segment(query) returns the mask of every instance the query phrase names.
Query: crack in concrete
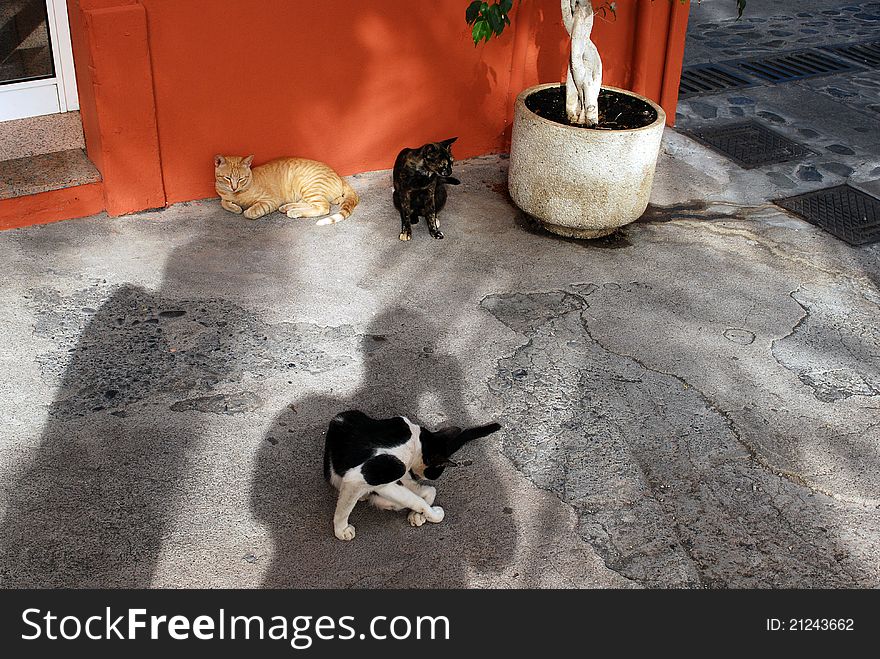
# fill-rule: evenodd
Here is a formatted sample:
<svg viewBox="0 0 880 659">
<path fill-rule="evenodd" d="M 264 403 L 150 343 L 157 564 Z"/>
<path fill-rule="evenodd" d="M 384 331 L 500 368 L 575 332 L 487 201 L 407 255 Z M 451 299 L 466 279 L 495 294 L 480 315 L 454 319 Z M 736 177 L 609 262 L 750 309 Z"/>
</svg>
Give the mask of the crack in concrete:
<svg viewBox="0 0 880 659">
<path fill-rule="evenodd" d="M 580 533 L 614 572 L 645 587 L 670 584 L 706 587 L 729 584 L 729 578 L 764 584 L 765 575 L 753 576 L 755 561 L 766 563 L 778 572 L 774 579 L 792 578 L 790 559 L 778 554 L 786 549 L 757 510 L 739 508 L 724 492 L 741 478 L 749 480 L 748 491 L 776 513 L 789 545 L 810 545 L 806 560 L 819 583 L 852 583 L 857 574 L 822 558 L 829 547 L 808 541 L 808 533 L 793 523 L 785 509 L 769 499 L 774 488 L 780 498 L 797 498 L 808 513 L 807 497 L 823 493 L 806 482 L 801 475 L 782 471 L 766 463 L 741 433 L 730 414 L 681 375 L 653 368 L 635 356 L 614 351 L 593 336 L 585 316 L 586 299 L 566 290 L 486 296 L 480 305 L 526 340 L 512 354 L 499 360 L 497 375 L 489 384 L 490 391 L 503 398 L 508 417 L 524 419 L 522 437 L 506 437 L 501 450 L 514 466 L 537 487 L 553 494 L 580 517 Z M 656 399 L 665 378 L 677 383 L 669 393 L 684 399 L 671 409 Z M 655 420 L 647 431 L 639 405 L 653 405 Z M 719 551 L 722 561 L 743 573 L 729 577 L 717 564 Z M 705 506 L 716 507 L 715 519 L 702 519 Z M 750 550 L 737 554 L 726 546 L 733 542 Z M 629 363 L 652 377 L 627 373 Z M 715 417 L 725 432 L 711 428 Z M 725 447 L 724 432 L 735 443 Z M 565 326 L 574 313 L 579 314 L 575 323 Z M 763 481 L 749 474 L 753 466 Z M 602 381 L 610 383 L 612 391 L 603 389 Z M 577 376 L 577 385 L 564 384 Z M 738 458 L 734 445 L 744 451 Z"/>
<path fill-rule="evenodd" d="M 773 341 L 770 354 L 778 364 L 795 374 L 802 383 L 810 388 L 816 399 L 824 403 L 832 403 L 855 396 L 880 396 L 880 369 L 871 370 L 870 347 L 860 342 L 863 354 L 856 353 L 851 345 L 853 337 L 862 338 L 854 329 L 851 336 L 843 334 L 852 323 L 859 325 L 858 318 L 841 318 L 839 313 L 835 316 L 833 307 L 823 313 L 827 318 L 814 321 L 813 305 L 808 305 L 797 297 L 806 293 L 806 285 L 802 284 L 789 293 L 789 298 L 795 302 L 803 312 L 800 318 L 789 333 Z M 824 349 L 820 357 L 805 360 L 800 353 L 815 345 L 821 345 Z M 845 291 L 835 297 L 842 304 L 846 304 Z M 829 341 L 824 338 L 830 332 L 836 340 Z M 856 305 L 849 305 L 846 310 L 851 314 Z M 789 343 L 797 344 L 789 347 Z"/>
<path fill-rule="evenodd" d="M 651 367 L 641 360 L 633 355 L 617 352 L 597 339 L 589 330 L 586 319 L 582 318 L 583 327 L 588 336 L 604 350 L 619 357 L 631 360 L 647 371 L 672 378 L 680 382 L 685 388 L 694 390 L 704 402 L 706 406 L 724 419 L 728 428 L 741 446 L 748 452 L 750 459 L 773 476 L 783 477 L 795 484 L 816 493 L 821 493 L 831 497 L 831 494 L 823 491 L 810 484 L 799 474 L 778 469 L 761 457 L 757 449 L 743 437 L 728 411 L 723 409 L 702 391 L 680 375 Z"/>
</svg>

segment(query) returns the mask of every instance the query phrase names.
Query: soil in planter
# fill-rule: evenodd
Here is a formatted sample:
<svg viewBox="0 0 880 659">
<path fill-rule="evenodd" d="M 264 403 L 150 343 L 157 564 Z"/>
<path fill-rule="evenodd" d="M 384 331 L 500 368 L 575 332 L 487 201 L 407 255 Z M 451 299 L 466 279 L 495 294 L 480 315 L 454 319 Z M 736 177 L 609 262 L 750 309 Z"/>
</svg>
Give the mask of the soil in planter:
<svg viewBox="0 0 880 659">
<path fill-rule="evenodd" d="M 602 130 L 622 130 L 635 129 L 650 125 L 657 119 L 657 112 L 652 106 L 638 98 L 603 89 L 600 93 L 599 98 L 600 124 L 592 128 Z M 547 88 L 530 94 L 525 101 L 526 107 L 540 117 L 565 125 L 574 126 L 567 118 L 565 107 L 565 86 Z"/>
</svg>

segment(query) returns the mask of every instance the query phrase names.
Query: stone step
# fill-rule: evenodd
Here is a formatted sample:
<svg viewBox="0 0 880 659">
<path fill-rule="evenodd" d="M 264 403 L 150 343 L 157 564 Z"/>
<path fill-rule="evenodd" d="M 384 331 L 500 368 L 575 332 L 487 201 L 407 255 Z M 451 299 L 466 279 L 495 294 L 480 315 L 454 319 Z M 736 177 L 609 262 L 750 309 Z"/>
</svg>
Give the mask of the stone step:
<svg viewBox="0 0 880 659">
<path fill-rule="evenodd" d="M 8 160 L 0 161 L 0 201 L 18 197 L 94 183 L 101 181 L 101 175 L 85 154 L 82 149 L 75 148 L 56 152 Z"/>
</svg>

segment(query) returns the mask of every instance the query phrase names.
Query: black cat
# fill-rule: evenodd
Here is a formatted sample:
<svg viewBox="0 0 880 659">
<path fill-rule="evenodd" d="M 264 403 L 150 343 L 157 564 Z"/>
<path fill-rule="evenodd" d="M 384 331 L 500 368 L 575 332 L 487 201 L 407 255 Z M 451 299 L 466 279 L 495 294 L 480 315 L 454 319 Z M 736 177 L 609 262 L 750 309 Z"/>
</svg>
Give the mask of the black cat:
<svg viewBox="0 0 880 659">
<path fill-rule="evenodd" d="M 495 423 L 466 430 L 454 427 L 432 432 L 401 416 L 378 420 L 356 410 L 338 414 L 331 422 L 326 436 L 324 458 L 324 476 L 339 492 L 333 523 L 335 536 L 341 540 L 353 540 L 356 529 L 348 522 L 350 514 L 358 501 L 368 501 L 379 509 L 397 510 L 410 509 L 408 520 L 412 526 L 420 526 L 427 521 L 438 523 L 444 519 L 444 509 L 433 505 L 436 494 L 435 487 L 420 484 L 421 479 L 435 480 L 441 476 L 446 466 L 454 465 L 450 457 L 466 443 L 499 430 L 501 426 Z"/>
<path fill-rule="evenodd" d="M 426 144 L 419 148 L 402 150 L 397 157 L 393 169 L 393 202 L 401 216 L 401 231 L 399 237 L 402 241 L 412 240 L 411 225 L 417 223 L 420 215 L 426 219 L 431 236 L 442 240 L 444 236 L 440 229 L 438 214 L 445 205 L 447 199 L 446 184 L 458 185 L 461 181 L 451 176 L 453 161 L 451 146 L 458 138 L 454 137 L 440 142 Z"/>
</svg>

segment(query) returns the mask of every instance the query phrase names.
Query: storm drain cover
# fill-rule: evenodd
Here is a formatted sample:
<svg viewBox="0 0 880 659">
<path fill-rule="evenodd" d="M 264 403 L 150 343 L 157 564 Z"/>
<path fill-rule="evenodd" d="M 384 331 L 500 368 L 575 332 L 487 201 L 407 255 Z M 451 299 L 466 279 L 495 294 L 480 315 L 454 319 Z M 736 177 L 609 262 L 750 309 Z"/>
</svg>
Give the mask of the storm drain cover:
<svg viewBox="0 0 880 659">
<path fill-rule="evenodd" d="M 798 52 L 739 61 L 734 63 L 739 69 L 762 80 L 774 83 L 789 81 L 853 70 L 862 70 L 857 64 L 833 57 L 823 50 L 807 50 Z"/>
<path fill-rule="evenodd" d="M 880 200 L 848 185 L 842 185 L 775 201 L 776 205 L 788 210 L 846 242 L 855 246 L 873 243 L 880 241 Z"/>
<path fill-rule="evenodd" d="M 727 68 L 717 65 L 712 64 L 690 67 L 682 72 L 680 86 L 680 99 L 701 94 L 709 94 L 731 89 L 753 86 L 754 83 Z"/>
<path fill-rule="evenodd" d="M 812 154 L 811 150 L 769 129 L 754 120 L 718 126 L 711 126 L 692 130 L 689 134 L 702 143 L 729 158 L 746 169 L 784 162 Z"/>
<path fill-rule="evenodd" d="M 864 43 L 834 46 L 828 46 L 823 48 L 839 56 L 847 58 L 866 66 L 874 68 L 880 68 L 880 42 L 872 42 L 868 43 Z"/>
</svg>

